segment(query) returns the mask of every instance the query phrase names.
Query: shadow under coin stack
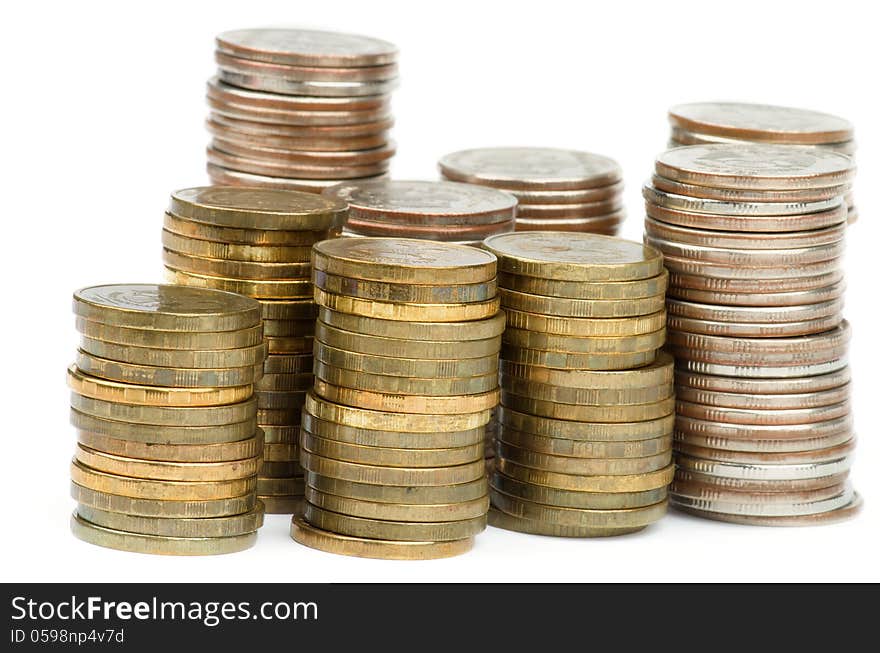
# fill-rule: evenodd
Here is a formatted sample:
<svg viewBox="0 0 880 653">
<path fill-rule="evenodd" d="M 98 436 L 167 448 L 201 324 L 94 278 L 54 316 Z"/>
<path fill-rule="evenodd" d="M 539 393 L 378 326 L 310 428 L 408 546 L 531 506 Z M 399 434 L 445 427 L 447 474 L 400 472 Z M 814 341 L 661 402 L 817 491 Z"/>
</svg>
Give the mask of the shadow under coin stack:
<svg viewBox="0 0 880 653">
<path fill-rule="evenodd" d="M 609 536 L 638 531 L 665 515 L 667 504 L 667 487 L 672 478 L 671 454 L 674 413 L 672 358 L 657 351 L 664 344 L 664 293 L 667 281 L 660 253 L 649 247 L 607 236 L 558 232 L 528 232 L 488 238 L 483 246 L 498 257 L 499 291 L 507 320 L 501 355 L 500 378 L 502 390 L 495 473 L 490 478 L 492 505 L 488 522 L 494 526 L 527 533 L 573 537 Z"/>
<path fill-rule="evenodd" d="M 853 125 L 848 121 L 833 115 L 804 109 L 759 104 L 724 102 L 703 102 L 678 105 L 669 109 L 668 118 L 671 125 L 670 147 L 699 144 L 750 142 L 770 144 L 807 145 L 837 152 L 853 157 L 856 150 Z M 850 189 L 844 195 L 848 211 L 848 221 L 851 225 L 859 218 Z"/>
<path fill-rule="evenodd" d="M 173 193 L 166 213 L 163 232 L 163 257 L 169 279 L 179 284 L 228 290 L 257 299 L 262 309 L 264 339 L 268 347 L 264 376 L 256 383 L 257 421 L 265 433 L 264 460 L 258 477 L 258 494 L 268 513 L 291 514 L 302 501 L 303 473 L 298 461 L 299 420 L 306 392 L 312 385 L 312 347 L 317 309 L 312 294 L 310 254 L 312 244 L 334 235 L 345 218 L 345 205 L 337 200 L 303 192 L 239 187 L 205 187 L 180 190 Z"/>
<path fill-rule="evenodd" d="M 513 194 L 518 200 L 516 231 L 549 230 L 589 232 L 614 235 L 625 217 L 622 196 L 623 185 L 621 169 L 615 161 L 607 157 L 586 152 L 548 148 L 512 147 L 501 147 L 459 151 L 445 156 L 438 162 L 441 173 L 446 179 L 496 188 Z"/>
<path fill-rule="evenodd" d="M 227 553 L 252 547 L 263 518 L 263 507 L 256 497 L 256 475 L 261 461 L 262 435 L 256 425 L 253 385 L 261 377 L 265 348 L 261 341 L 260 308 L 253 300 L 226 292 L 147 284 L 96 286 L 75 292 L 73 304 L 77 327 L 82 336 L 76 363 L 67 370 L 71 391 L 71 422 L 77 429 L 78 443 L 71 469 L 73 498 L 79 503 L 70 523 L 75 537 L 96 545 L 135 552 L 177 555 L 201 555 Z"/>
<path fill-rule="evenodd" d="M 219 69 L 217 76 L 209 81 L 207 96 L 211 112 L 206 125 L 213 138 L 207 152 L 209 176 L 214 184 L 256 186 L 317 192 L 342 180 L 386 176 L 395 147 L 387 134 L 393 123 L 390 111 L 390 94 L 397 82 L 397 48 L 385 41 L 357 35 L 293 29 L 250 29 L 226 32 L 217 37 L 215 58 Z"/>
<path fill-rule="evenodd" d="M 676 359 L 676 476 L 670 499 L 676 507 L 699 516 L 730 522 L 760 525 L 816 524 L 841 519 L 857 511 L 861 502 L 847 482 L 855 441 L 849 396 L 847 354 L 850 329 L 842 317 L 843 287 L 841 261 L 847 212 L 842 199 L 854 172 L 850 158 L 828 150 L 793 146 L 720 144 L 687 146 L 665 152 L 657 159 L 654 185 L 644 187 L 647 213 L 645 242 L 661 250 L 670 275 L 668 348 Z M 657 188 L 661 176 L 665 187 L 675 187 L 675 193 Z"/>
<path fill-rule="evenodd" d="M 496 261 L 493 255 L 475 248 L 410 239 L 364 238 L 331 240 L 316 244 L 313 251 L 315 293 L 320 309 L 315 346 L 316 380 L 302 416 L 301 459 L 307 475 L 305 515 L 293 517 L 291 537 L 308 546 L 341 554 L 394 559 L 425 559 L 457 555 L 471 548 L 474 537 L 485 528 L 489 504 L 483 452 L 484 428 L 499 398 L 497 366 L 503 321 L 496 292 Z"/>
<path fill-rule="evenodd" d="M 349 204 L 349 216 L 342 235 L 398 237 L 450 242 L 466 245 L 479 245 L 486 236 L 513 231 L 517 200 L 509 194 L 468 184 L 438 181 L 382 180 L 362 183 L 344 183 L 327 190 L 324 194 L 342 199 Z"/>
</svg>

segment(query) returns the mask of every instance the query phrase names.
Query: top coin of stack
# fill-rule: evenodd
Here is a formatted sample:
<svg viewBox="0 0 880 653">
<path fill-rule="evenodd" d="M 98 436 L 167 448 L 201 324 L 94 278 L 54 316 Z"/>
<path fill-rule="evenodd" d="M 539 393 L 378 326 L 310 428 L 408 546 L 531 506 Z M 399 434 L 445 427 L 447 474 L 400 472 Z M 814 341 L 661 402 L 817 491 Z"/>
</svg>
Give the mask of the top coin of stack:
<svg viewBox="0 0 880 653">
<path fill-rule="evenodd" d="M 269 512 L 291 513 L 303 489 L 296 447 L 300 410 L 312 382 L 312 345 L 317 308 L 312 297 L 310 254 L 312 244 L 335 235 L 346 216 L 345 204 L 335 199 L 294 191 L 240 187 L 205 187 L 179 190 L 173 193 L 166 213 L 163 232 L 163 256 L 170 280 L 180 284 L 232 291 L 258 299 L 262 309 L 264 333 L 269 355 L 266 361 L 266 376 L 257 383 L 258 423 L 266 434 L 265 461 L 260 472 L 260 496 Z"/>
<path fill-rule="evenodd" d="M 853 125 L 848 121 L 830 114 L 788 107 L 746 103 L 722 102 L 701 102 L 676 105 L 669 110 L 668 117 L 671 126 L 670 147 L 697 144 L 749 142 L 788 145 L 804 145 L 827 149 L 851 156 L 855 154 L 856 148 Z M 851 191 L 845 194 L 848 210 L 848 222 L 853 223 L 857 218 L 857 211 L 853 203 Z"/>
<path fill-rule="evenodd" d="M 614 535 L 641 529 L 660 518 L 666 511 L 667 485 L 671 479 L 672 383 L 672 359 L 666 355 L 656 356 L 665 339 L 664 293 L 667 281 L 660 253 L 653 248 L 607 236 L 564 232 L 523 232 L 488 238 L 483 246 L 498 257 L 500 296 L 509 323 L 503 337 L 500 372 L 501 396 L 495 470 L 491 480 L 492 511 L 489 522 L 498 527 L 538 534 L 578 537 Z"/>
<path fill-rule="evenodd" d="M 305 512 L 292 523 L 292 537 L 306 545 L 334 552 L 382 558 L 439 558 L 466 551 L 486 523 L 488 500 L 483 457 L 484 428 L 498 399 L 498 354 L 504 322 L 496 292 L 496 257 L 476 248 L 421 240 L 365 237 L 321 242 L 313 248 L 315 295 L 320 307 L 315 346 L 315 386 L 303 413 L 301 453 L 307 479 Z"/>
<path fill-rule="evenodd" d="M 439 162 L 440 173 L 446 179 L 492 187 L 510 192 L 519 200 L 515 230 L 559 230 L 615 234 L 625 216 L 622 199 L 622 171 L 616 162 L 607 157 L 586 152 L 548 148 L 522 147 L 500 147 L 465 150 L 446 155 Z"/>
<path fill-rule="evenodd" d="M 854 445 L 848 384 L 847 349 L 850 326 L 842 319 L 843 287 L 841 264 L 846 213 L 842 198 L 855 170 L 848 156 L 827 149 L 761 144 L 688 145 L 659 155 L 652 182 L 644 188 L 646 203 L 645 241 L 663 251 L 670 276 L 668 346 L 676 361 L 676 477 L 672 497 L 674 505 L 705 517 L 749 524 L 790 525 L 831 521 L 851 515 L 861 503 L 846 481 Z"/>
<path fill-rule="evenodd" d="M 344 183 L 327 190 L 323 194 L 341 199 L 349 204 L 349 216 L 344 229 L 344 235 L 403 237 L 477 245 L 487 236 L 513 231 L 517 200 L 511 195 L 498 190 L 454 182 L 432 181 L 381 180 L 369 182 Z"/>
<path fill-rule="evenodd" d="M 385 41 L 358 35 L 295 29 L 249 29 L 224 32 L 216 38 L 218 75 L 208 82 L 208 103 L 211 110 L 207 125 L 213 139 L 207 153 L 209 175 L 216 184 L 257 186 L 317 192 L 341 180 L 385 176 L 396 147 L 387 135 L 392 124 L 389 98 L 397 79 L 397 48 Z"/>
<path fill-rule="evenodd" d="M 78 447 L 71 469 L 73 495 L 79 504 L 70 524 L 75 535 L 85 541 L 113 548 L 150 553 L 189 555 L 231 552 L 252 546 L 262 521 L 263 505 L 255 499 L 256 475 L 261 459 L 263 437 L 256 425 L 253 386 L 262 377 L 265 346 L 261 341 L 260 307 L 255 301 L 228 292 L 147 284 L 123 284 L 85 288 L 75 293 L 73 304 L 82 338 L 76 364 L 67 370 L 71 391 L 71 421 L 78 431 Z"/>
</svg>

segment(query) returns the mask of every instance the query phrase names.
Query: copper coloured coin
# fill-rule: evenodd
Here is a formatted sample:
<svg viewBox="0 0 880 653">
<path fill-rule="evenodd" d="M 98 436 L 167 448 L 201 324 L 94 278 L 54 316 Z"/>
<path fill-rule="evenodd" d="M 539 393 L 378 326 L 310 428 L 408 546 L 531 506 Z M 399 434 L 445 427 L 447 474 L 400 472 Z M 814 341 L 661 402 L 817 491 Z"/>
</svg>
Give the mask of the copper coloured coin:
<svg viewBox="0 0 880 653">
<path fill-rule="evenodd" d="M 207 147 L 207 156 L 209 163 L 232 169 L 254 174 L 279 177 L 291 177 L 309 179 L 319 179 L 323 180 L 334 179 L 338 180 L 376 175 L 386 172 L 388 168 L 388 161 L 360 166 L 339 165 L 315 166 L 262 161 L 223 152 L 211 147 Z"/>
<path fill-rule="evenodd" d="M 274 123 L 267 123 L 246 119 L 226 116 L 217 112 L 211 112 L 210 119 L 215 123 L 248 133 L 295 138 L 349 138 L 370 135 L 385 134 L 392 126 L 394 121 L 390 118 L 384 118 L 380 120 L 371 122 L 346 125 L 289 125 Z"/>
<path fill-rule="evenodd" d="M 251 60 L 303 66 L 329 66 L 352 67 L 379 66 L 395 62 L 398 52 L 397 47 L 386 41 L 362 35 L 315 30 L 295 29 L 261 28 L 228 31 L 216 36 L 217 49 Z"/>
<path fill-rule="evenodd" d="M 534 219 L 517 217 L 516 224 L 516 231 L 565 231 L 598 233 L 615 232 L 624 219 L 625 215 L 622 211 L 615 214 L 593 218 L 568 218 L 546 219 Z"/>
<path fill-rule="evenodd" d="M 339 179 L 330 179 L 324 180 L 287 177 L 275 177 L 249 173 L 222 167 L 208 162 L 207 171 L 212 183 L 216 185 L 244 186 L 279 189 L 283 190 L 293 190 L 316 193 L 320 193 L 327 188 L 339 184 Z M 363 181 L 385 178 L 387 173 L 366 178 Z"/>
<path fill-rule="evenodd" d="M 248 90 L 225 84 L 215 76 L 207 82 L 207 96 L 228 104 L 259 108 L 289 111 L 348 111 L 353 112 L 386 109 L 390 106 L 390 95 L 350 97 L 325 97 L 285 95 Z"/>
<path fill-rule="evenodd" d="M 733 201 L 777 202 L 792 201 L 801 201 L 805 202 L 826 200 L 844 196 L 850 188 L 848 184 L 811 189 L 771 190 L 762 189 L 748 190 L 723 188 L 719 189 L 708 186 L 703 186 L 674 181 L 656 174 L 651 177 L 651 182 L 654 187 L 669 193 L 692 197 Z"/>
<path fill-rule="evenodd" d="M 623 182 L 619 181 L 609 185 L 593 188 L 574 190 L 542 190 L 516 189 L 492 186 L 510 193 L 516 197 L 522 205 L 571 204 L 581 204 L 613 200 L 621 196 L 624 187 Z"/>
<path fill-rule="evenodd" d="M 622 197 L 610 200 L 586 203 L 529 205 L 520 203 L 517 209 L 517 216 L 523 218 L 547 219 L 552 218 L 576 218 L 601 217 L 619 211 L 623 206 Z"/>
<path fill-rule="evenodd" d="M 281 163 L 301 163 L 306 165 L 323 166 L 359 166 L 372 164 L 390 159 L 396 153 L 396 147 L 393 142 L 377 148 L 356 151 L 340 152 L 313 152 L 274 148 L 260 147 L 215 137 L 212 141 L 212 146 L 220 151 L 258 161 L 264 161 L 271 165 L 276 162 Z"/>
<path fill-rule="evenodd" d="M 829 227 L 813 230 L 790 232 L 753 233 L 734 231 L 718 231 L 685 227 L 658 221 L 649 216 L 645 219 L 645 233 L 649 236 L 663 240 L 704 247 L 715 247 L 741 249 L 776 249 L 809 247 L 832 244 L 843 240 L 847 226 L 843 223 Z"/>
<path fill-rule="evenodd" d="M 396 63 L 365 67 L 298 66 L 250 60 L 230 55 L 220 51 L 215 51 L 215 61 L 221 70 L 247 75 L 270 77 L 293 82 L 329 82 L 338 83 L 361 82 L 379 82 L 397 78 L 398 70 Z"/>
<path fill-rule="evenodd" d="M 311 111 L 291 111 L 254 107 L 238 104 L 230 104 L 224 101 L 208 96 L 207 103 L 213 112 L 236 119 L 263 123 L 289 125 L 337 125 L 360 124 L 388 120 L 390 116 L 387 107 L 374 110 L 354 111 L 329 111 L 325 110 Z"/>
<path fill-rule="evenodd" d="M 395 79 L 383 81 L 296 81 L 273 76 L 250 74 L 222 68 L 218 72 L 219 79 L 231 85 L 253 90 L 292 95 L 310 95 L 331 97 L 370 96 L 387 94 L 396 88 L 397 83 Z"/>
<path fill-rule="evenodd" d="M 739 139 L 729 138 L 691 131 L 678 127 L 673 126 L 670 133 L 670 139 L 668 147 L 677 147 L 687 145 L 702 144 L 725 143 L 754 142 L 754 139 Z M 812 147 L 824 148 L 844 154 L 852 156 L 856 153 L 857 147 L 855 139 L 847 141 L 831 143 L 809 144 Z"/>
<path fill-rule="evenodd" d="M 270 133 L 252 133 L 247 131 L 247 127 L 240 131 L 223 124 L 214 119 L 208 119 L 206 123 L 207 130 L 211 135 L 223 140 L 259 148 L 276 148 L 284 150 L 291 150 L 315 152 L 340 152 L 370 149 L 384 146 L 390 141 L 387 132 L 357 137 L 339 138 L 312 137 L 298 138 L 274 135 Z"/>
</svg>

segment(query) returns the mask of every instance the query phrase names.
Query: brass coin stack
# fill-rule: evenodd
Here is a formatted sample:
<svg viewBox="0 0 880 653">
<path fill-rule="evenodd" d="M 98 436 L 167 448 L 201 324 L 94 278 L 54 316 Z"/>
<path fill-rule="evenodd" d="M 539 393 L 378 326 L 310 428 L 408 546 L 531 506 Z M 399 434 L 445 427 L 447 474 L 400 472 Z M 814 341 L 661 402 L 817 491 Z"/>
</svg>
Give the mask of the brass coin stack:
<svg viewBox="0 0 880 653">
<path fill-rule="evenodd" d="M 262 310 L 264 338 L 269 354 L 265 362 L 265 375 L 256 383 L 257 423 L 265 433 L 264 459 L 258 477 L 258 494 L 267 512 L 291 514 L 301 502 L 303 493 L 303 473 L 298 461 L 299 420 L 306 392 L 312 385 L 312 347 L 317 309 L 312 293 L 310 254 L 312 244 L 336 234 L 345 217 L 345 205 L 337 200 L 294 191 L 239 187 L 205 187 L 186 189 L 172 193 L 162 232 L 164 262 L 169 279 L 177 284 L 227 290 L 257 299 Z"/>
<path fill-rule="evenodd" d="M 390 110 L 390 94 L 397 82 L 397 50 L 391 43 L 359 35 L 292 29 L 249 29 L 226 32 L 217 36 L 215 57 L 219 74 L 208 82 L 207 98 L 211 113 L 206 125 L 213 138 L 207 152 L 209 176 L 214 184 L 256 186 L 317 192 L 342 180 L 385 177 L 396 149 L 388 134 L 393 122 Z"/>
<path fill-rule="evenodd" d="M 853 157 L 856 151 L 853 125 L 847 120 L 830 114 L 809 110 L 787 107 L 746 103 L 722 102 L 702 102 L 678 105 L 671 108 L 668 113 L 671 130 L 669 147 L 699 144 L 751 142 L 757 143 L 791 145 L 806 145 L 837 152 Z M 844 195 L 848 211 L 848 221 L 851 225 L 858 219 L 858 212 L 853 202 L 852 192 L 848 189 Z"/>
<path fill-rule="evenodd" d="M 667 282 L 660 253 L 653 248 L 603 235 L 560 232 L 523 232 L 488 238 L 483 246 L 498 257 L 500 297 L 507 318 L 500 363 L 501 402 L 495 471 L 490 480 L 492 505 L 488 522 L 496 527 L 536 534 L 577 537 L 618 535 L 639 530 L 666 514 L 668 485 L 672 477 L 671 452 L 674 411 L 672 358 L 658 352 L 665 338 L 664 292 Z"/>
<path fill-rule="evenodd" d="M 256 474 L 260 464 L 263 441 L 255 419 L 257 408 L 252 385 L 260 380 L 266 346 L 261 342 L 260 307 L 253 300 L 226 292 L 147 284 L 97 286 L 76 291 L 73 302 L 77 328 L 82 337 L 75 364 L 67 370 L 71 391 L 71 422 L 77 428 L 78 444 L 71 468 L 73 498 L 79 503 L 70 523 L 75 536 L 94 545 L 153 554 L 196 555 L 227 553 L 252 547 L 263 518 L 263 507 L 256 497 Z"/>
<path fill-rule="evenodd" d="M 349 216 L 344 229 L 344 235 L 415 238 L 478 246 L 486 236 L 513 231 L 517 201 L 512 195 L 496 190 L 462 183 L 434 181 L 380 180 L 370 182 L 344 183 L 324 191 L 324 194 L 342 199 L 349 204 Z"/>
<path fill-rule="evenodd" d="M 446 155 L 439 162 L 440 173 L 446 179 L 496 188 L 512 193 L 518 200 L 516 231 L 547 230 L 589 232 L 614 235 L 625 217 L 622 196 L 623 185 L 621 169 L 615 161 L 607 157 L 587 152 L 549 148 L 521 147 L 500 147 L 465 150 Z"/>
<path fill-rule="evenodd" d="M 292 519 L 291 537 L 308 546 L 341 554 L 392 559 L 424 559 L 456 555 L 471 548 L 474 536 L 485 528 L 489 502 L 483 455 L 484 428 L 498 399 L 498 354 L 504 322 L 496 292 L 496 257 L 477 248 L 418 240 L 382 238 L 324 240 L 313 249 L 315 296 L 320 308 L 315 347 L 315 388 L 307 399 L 303 415 L 301 460 L 306 472 L 306 502 L 304 514 Z"/>
<path fill-rule="evenodd" d="M 757 525 L 791 525 L 830 522 L 853 514 L 862 503 L 847 482 L 854 445 L 847 360 L 850 329 L 842 315 L 844 285 L 841 264 L 847 212 L 843 197 L 855 171 L 849 157 L 827 149 L 757 144 L 692 145 L 667 151 L 658 157 L 653 184 L 644 188 L 646 203 L 645 242 L 661 250 L 670 275 L 668 348 L 676 359 L 677 418 L 675 431 L 677 472 L 670 499 L 676 507 L 707 518 Z"/>
</svg>

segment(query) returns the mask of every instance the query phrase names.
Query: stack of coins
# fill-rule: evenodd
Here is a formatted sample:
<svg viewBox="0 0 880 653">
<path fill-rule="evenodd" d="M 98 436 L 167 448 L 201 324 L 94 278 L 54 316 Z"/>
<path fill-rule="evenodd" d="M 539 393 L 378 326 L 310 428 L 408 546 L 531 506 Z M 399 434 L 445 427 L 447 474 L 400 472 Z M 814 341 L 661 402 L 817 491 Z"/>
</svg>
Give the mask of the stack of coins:
<svg viewBox="0 0 880 653">
<path fill-rule="evenodd" d="M 213 138 L 207 152 L 209 176 L 215 184 L 256 186 L 317 192 L 344 179 L 384 177 L 396 148 L 387 133 L 391 127 L 390 94 L 397 82 L 397 50 L 392 44 L 365 36 L 295 29 L 250 29 L 226 32 L 217 37 L 215 58 L 219 68 L 217 76 L 209 81 L 207 95 L 210 112 L 207 127 Z"/>
<path fill-rule="evenodd" d="M 310 254 L 312 244 L 336 234 L 345 217 L 345 204 L 333 199 L 302 192 L 240 187 L 203 187 L 173 192 L 165 217 L 163 233 L 163 256 L 169 279 L 178 284 L 233 291 L 257 299 L 262 309 L 264 338 L 270 352 L 265 363 L 265 376 L 256 383 L 257 421 L 265 434 L 264 460 L 258 477 L 258 494 L 268 513 L 293 513 L 303 494 L 302 470 L 298 462 L 298 426 L 306 392 L 312 385 L 312 346 L 317 308 L 312 297 Z"/>
<path fill-rule="evenodd" d="M 517 204 L 517 199 L 508 193 L 467 184 L 437 181 L 382 181 L 346 183 L 327 190 L 325 194 L 341 199 L 349 204 L 349 216 L 344 229 L 344 235 L 399 237 L 423 239 L 473 245 L 479 245 L 486 236 L 513 231 Z"/>
<path fill-rule="evenodd" d="M 644 189 L 647 213 L 645 242 L 662 250 L 669 273 L 669 348 L 677 363 L 676 477 L 671 500 L 676 506 L 707 518 L 751 524 L 795 524 L 833 521 L 857 511 L 860 501 L 846 482 L 854 445 L 846 352 L 850 330 L 841 313 L 844 289 L 841 262 L 847 213 L 843 198 L 854 170 L 850 158 L 827 149 L 757 144 L 690 145 L 665 152 L 657 160 L 654 181 Z"/>
<path fill-rule="evenodd" d="M 489 524 L 528 533 L 574 537 L 617 535 L 640 530 L 666 513 L 667 487 L 672 477 L 671 450 L 674 413 L 672 358 L 658 352 L 665 339 L 664 293 L 667 281 L 659 251 L 643 245 L 601 235 L 560 232 L 524 232 L 488 238 L 483 246 L 498 257 L 500 297 L 507 317 L 500 362 L 501 402 L 495 469 L 490 481 L 492 503 Z"/>
<path fill-rule="evenodd" d="M 71 421 L 77 430 L 78 444 L 71 468 L 72 495 L 79 504 L 70 521 L 73 534 L 86 542 L 117 549 L 156 554 L 197 555 L 233 552 L 252 546 L 263 518 L 263 507 L 256 497 L 256 474 L 260 464 L 263 441 L 255 420 L 257 408 L 252 386 L 261 378 L 265 347 L 261 340 L 260 306 L 251 299 L 219 291 L 146 284 L 96 286 L 75 292 L 73 304 L 77 328 L 82 337 L 75 364 L 67 370 L 71 391 Z"/>
<path fill-rule="evenodd" d="M 856 150 L 853 126 L 848 120 L 832 115 L 810 110 L 768 105 L 726 102 L 702 102 L 678 105 L 669 109 L 668 118 L 671 125 L 670 147 L 699 144 L 750 142 L 772 144 L 806 145 L 838 152 L 853 157 Z M 848 191 L 845 195 L 848 211 L 848 223 L 857 221 L 858 214 L 853 202 L 852 193 Z"/>
<path fill-rule="evenodd" d="M 364 238 L 326 241 L 316 244 L 313 251 L 315 295 L 320 307 L 315 346 L 315 388 L 306 401 L 302 424 L 301 460 L 306 472 L 306 503 L 303 516 L 292 519 L 292 538 L 309 546 L 338 553 L 381 558 L 434 558 L 459 554 L 471 548 L 474 536 L 485 528 L 489 503 L 483 456 L 484 428 L 498 399 L 498 355 L 504 323 L 496 293 L 496 259 L 490 253 L 471 247 L 408 239 Z"/>
<path fill-rule="evenodd" d="M 607 157 L 586 152 L 546 148 L 505 147 L 465 150 L 444 156 L 438 163 L 442 176 L 447 179 L 492 187 L 510 192 L 519 200 L 515 230 L 558 230 L 599 233 L 612 235 L 616 233 L 625 216 L 622 197 L 622 171 L 615 161 Z"/>
</svg>

